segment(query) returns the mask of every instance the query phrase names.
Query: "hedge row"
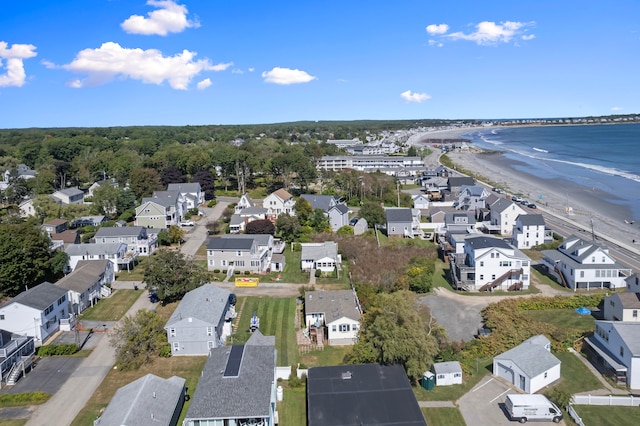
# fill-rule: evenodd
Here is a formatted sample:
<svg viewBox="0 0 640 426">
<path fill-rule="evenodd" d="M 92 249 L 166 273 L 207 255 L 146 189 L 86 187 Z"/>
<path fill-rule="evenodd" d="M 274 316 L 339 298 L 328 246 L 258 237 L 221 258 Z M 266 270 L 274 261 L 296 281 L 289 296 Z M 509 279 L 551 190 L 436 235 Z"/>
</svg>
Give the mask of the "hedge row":
<svg viewBox="0 0 640 426">
<path fill-rule="evenodd" d="M 42 392 L 24 392 L 26 393 L 10 394 L 4 394 L 0 395 L 0 406 L 4 407 L 19 406 L 35 405 L 45 403 L 52 395 Z"/>
<path fill-rule="evenodd" d="M 78 351 L 76 344 L 58 344 L 56 345 L 48 345 L 39 347 L 37 351 L 37 355 L 42 357 L 47 356 L 57 356 L 72 355 Z"/>
</svg>

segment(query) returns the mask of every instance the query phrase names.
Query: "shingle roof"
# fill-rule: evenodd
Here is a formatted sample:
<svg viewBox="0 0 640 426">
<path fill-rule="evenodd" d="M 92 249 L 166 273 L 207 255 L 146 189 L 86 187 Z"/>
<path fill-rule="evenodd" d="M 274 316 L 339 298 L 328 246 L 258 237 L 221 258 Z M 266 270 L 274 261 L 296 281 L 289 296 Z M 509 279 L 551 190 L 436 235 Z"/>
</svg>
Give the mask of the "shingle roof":
<svg viewBox="0 0 640 426">
<path fill-rule="evenodd" d="M 74 187 L 75 188 L 67 188 L 57 191 L 57 193 L 63 194 L 70 197 L 76 195 L 83 194 L 83 191 L 79 189 Z"/>
<path fill-rule="evenodd" d="M 225 239 L 247 240 L 251 240 L 255 241 L 258 246 L 265 246 L 269 244 L 269 242 L 272 238 L 272 236 L 268 234 L 226 234 L 219 237 Z"/>
<path fill-rule="evenodd" d="M 307 383 L 307 412 L 308 426 L 360 425 L 369 426 L 389 426 L 393 425 L 414 426 L 427 426 L 403 367 L 398 365 L 360 364 L 310 368 Z"/>
<path fill-rule="evenodd" d="M 155 191 L 152 197 L 144 198 L 143 197 L 141 205 L 147 202 L 151 202 L 155 203 L 164 207 L 169 207 L 174 206 L 177 202 L 180 192 L 178 191 Z"/>
<path fill-rule="evenodd" d="M 63 219 L 51 219 L 53 220 L 48 221 L 43 224 L 43 226 L 52 226 L 56 227 L 59 225 L 68 223 L 67 222 L 67 220 Z"/>
<path fill-rule="evenodd" d="M 329 241 L 322 243 L 301 243 L 301 259 L 304 260 L 313 260 L 313 261 L 328 257 L 337 260 L 338 250 L 337 243 Z"/>
<path fill-rule="evenodd" d="M 186 416 L 186 420 L 193 419 L 257 418 L 266 418 L 270 416 L 270 405 L 272 390 L 275 379 L 275 360 L 276 356 L 274 336 L 263 336 L 259 330 L 253 333 L 245 345 L 238 377 L 224 377 L 223 373 L 227 364 L 231 348 L 230 346 L 223 346 L 212 349 L 200 377 Z"/>
<path fill-rule="evenodd" d="M 207 247 L 208 250 L 237 250 L 246 251 L 250 251 L 253 244 L 254 239 L 238 238 L 224 238 L 216 237 L 214 238 L 210 238 Z"/>
<path fill-rule="evenodd" d="M 516 365 L 526 374 L 531 378 L 538 376 L 551 368 L 561 363 L 561 361 L 548 351 L 543 344 L 549 343 L 549 340 L 542 336 L 544 339 L 540 339 L 540 335 L 531 338 L 519 345 L 495 357 L 496 360 L 510 360 Z"/>
<path fill-rule="evenodd" d="M 330 323 L 340 318 L 345 317 L 358 321 L 361 317 L 357 302 L 355 293 L 351 290 L 334 290 L 332 291 L 327 290 L 323 291 L 311 291 L 305 292 L 305 314 L 318 313 L 324 313 L 325 317 L 325 323 Z"/>
<path fill-rule="evenodd" d="M 435 374 L 444 374 L 461 373 L 462 369 L 460 363 L 457 361 L 452 361 L 448 362 L 438 362 L 433 364 L 433 369 Z"/>
<path fill-rule="evenodd" d="M 82 293 L 97 282 L 102 274 L 104 273 L 109 260 L 98 260 L 82 261 L 78 262 L 74 271 L 59 280 L 54 284 L 68 290 L 72 290 L 78 293 Z"/>
<path fill-rule="evenodd" d="M 285 201 L 293 197 L 292 196 L 288 191 L 287 191 L 283 188 L 282 188 L 273 192 L 274 196 L 275 195 L 282 200 Z"/>
<path fill-rule="evenodd" d="M 612 325 L 624 342 L 628 347 L 634 357 L 640 355 L 640 322 L 630 322 L 612 321 Z"/>
<path fill-rule="evenodd" d="M 6 306 L 12 303 L 17 303 L 40 310 L 44 310 L 67 293 L 67 290 L 48 282 L 44 282 L 38 285 L 20 293 L 4 305 L 2 306 Z"/>
<path fill-rule="evenodd" d="M 322 209 L 320 210 L 328 211 L 333 205 L 337 203 L 337 199 L 333 196 L 326 195 L 308 194 L 302 194 L 300 197 L 308 201 L 313 209 Z"/>
<path fill-rule="evenodd" d="M 480 237 L 468 238 L 465 240 L 465 244 L 469 244 L 473 249 L 494 248 L 500 248 L 505 249 L 514 250 L 514 247 L 510 246 L 507 242 L 499 238 L 487 237 L 482 236 Z"/>
<path fill-rule="evenodd" d="M 168 379 L 163 379 L 152 374 L 148 374 L 118 389 L 107 406 L 100 418 L 99 426 L 110 426 L 143 425 L 153 424 L 170 425 L 177 406 L 181 402 L 185 384 L 185 379 L 175 376 Z"/>
<path fill-rule="evenodd" d="M 448 180 L 448 185 L 451 187 L 460 187 L 464 185 L 471 185 L 469 186 L 475 185 L 475 179 L 470 177 L 449 177 Z"/>
<path fill-rule="evenodd" d="M 411 209 L 407 208 L 387 208 L 385 210 L 386 218 L 387 222 L 412 222 L 413 220 Z"/>
<path fill-rule="evenodd" d="M 182 193 L 196 193 L 201 191 L 201 187 L 199 183 L 195 182 L 196 183 L 172 183 L 167 186 L 167 190 L 172 191 L 178 191 Z"/>
<path fill-rule="evenodd" d="M 187 293 L 180 302 L 167 322 L 165 328 L 185 318 L 193 317 L 213 325 L 217 325 L 225 314 L 227 309 L 230 292 L 212 284 L 205 284 Z"/>
<path fill-rule="evenodd" d="M 116 253 L 123 245 L 126 246 L 126 244 L 117 242 L 112 243 L 96 244 L 97 243 L 75 244 L 71 244 L 65 247 L 65 251 L 69 256 L 92 255 L 109 254 Z"/>
<path fill-rule="evenodd" d="M 618 297 L 624 309 L 640 309 L 640 293 L 626 292 L 621 293 L 616 293 L 611 297 Z"/>
<path fill-rule="evenodd" d="M 145 227 L 139 226 L 126 226 L 122 227 L 103 227 L 99 228 L 95 235 L 96 238 L 103 237 L 127 237 L 134 236 L 136 237 L 145 234 Z"/>
<path fill-rule="evenodd" d="M 517 219 L 524 226 L 540 226 L 540 225 L 544 226 L 545 224 L 544 218 L 542 214 L 520 214 Z"/>
</svg>

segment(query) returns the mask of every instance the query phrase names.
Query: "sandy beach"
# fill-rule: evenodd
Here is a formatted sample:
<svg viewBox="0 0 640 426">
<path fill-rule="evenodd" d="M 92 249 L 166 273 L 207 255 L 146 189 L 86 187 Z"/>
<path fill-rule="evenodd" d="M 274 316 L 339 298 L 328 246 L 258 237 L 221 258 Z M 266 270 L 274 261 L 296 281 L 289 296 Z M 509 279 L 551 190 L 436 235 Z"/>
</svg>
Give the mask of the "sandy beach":
<svg viewBox="0 0 640 426">
<path fill-rule="evenodd" d="M 554 179 L 546 179 L 542 176 L 535 176 L 525 172 L 527 165 L 507 158 L 499 152 L 478 150 L 474 149 L 467 152 L 455 152 L 447 154 L 456 165 L 486 179 L 507 191 L 508 194 L 523 196 L 537 205 L 541 213 L 552 214 L 580 225 L 590 233 L 592 220 L 593 229 L 598 236 L 614 241 L 640 254 L 640 223 L 626 223 L 632 216 L 628 208 L 617 203 L 619 196 L 601 191 L 596 188 L 586 188 L 566 180 Z M 475 129 L 468 128 L 462 129 L 451 129 L 423 134 L 421 139 L 434 138 L 456 138 Z"/>
</svg>

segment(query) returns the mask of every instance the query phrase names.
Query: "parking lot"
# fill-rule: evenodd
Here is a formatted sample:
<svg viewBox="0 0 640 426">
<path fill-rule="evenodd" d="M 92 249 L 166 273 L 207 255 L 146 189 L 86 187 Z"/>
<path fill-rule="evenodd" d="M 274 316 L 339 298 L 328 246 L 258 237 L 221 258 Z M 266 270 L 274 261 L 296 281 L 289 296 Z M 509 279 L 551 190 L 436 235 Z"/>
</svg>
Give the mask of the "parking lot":
<svg viewBox="0 0 640 426">
<path fill-rule="evenodd" d="M 467 425 L 512 425 L 515 423 L 510 420 L 505 408 L 504 402 L 507 394 L 519 393 L 507 384 L 491 376 L 486 376 L 470 391 L 458 400 L 459 409 L 464 418 Z M 556 424 L 551 422 L 542 422 L 542 424 Z M 559 424 L 563 425 L 566 424 L 563 419 Z"/>
</svg>

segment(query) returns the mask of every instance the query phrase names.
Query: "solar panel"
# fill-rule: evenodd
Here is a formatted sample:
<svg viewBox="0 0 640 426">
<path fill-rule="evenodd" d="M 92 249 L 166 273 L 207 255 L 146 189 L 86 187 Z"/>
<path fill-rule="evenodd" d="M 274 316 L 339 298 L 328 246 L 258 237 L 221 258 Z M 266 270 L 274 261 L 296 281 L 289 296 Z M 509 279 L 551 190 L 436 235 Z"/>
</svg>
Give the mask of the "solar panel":
<svg viewBox="0 0 640 426">
<path fill-rule="evenodd" d="M 231 347 L 231 351 L 228 359 L 224 373 L 224 377 L 238 377 L 244 349 L 244 345 L 235 345 Z"/>
</svg>

